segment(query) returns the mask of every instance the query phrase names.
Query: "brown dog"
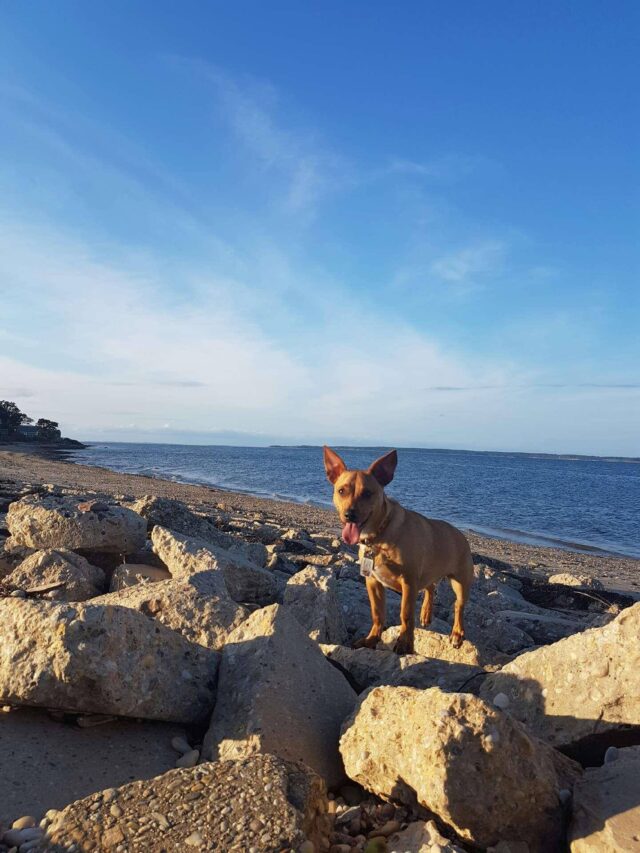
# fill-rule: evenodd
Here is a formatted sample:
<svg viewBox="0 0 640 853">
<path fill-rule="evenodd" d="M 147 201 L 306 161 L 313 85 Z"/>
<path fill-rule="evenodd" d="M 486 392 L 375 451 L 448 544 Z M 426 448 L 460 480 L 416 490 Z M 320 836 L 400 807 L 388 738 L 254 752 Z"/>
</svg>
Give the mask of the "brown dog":
<svg viewBox="0 0 640 853">
<path fill-rule="evenodd" d="M 404 508 L 384 493 L 384 487 L 392 481 L 397 464 L 397 452 L 393 450 L 375 461 L 367 470 L 348 470 L 339 455 L 325 445 L 324 462 L 328 480 L 334 485 L 333 500 L 343 524 L 342 540 L 351 545 L 360 544 L 361 573 L 365 575 L 373 622 L 369 635 L 355 643 L 353 647 L 375 647 L 384 629 L 385 615 L 385 586 L 401 593 L 401 631 L 395 646 L 397 654 L 409 654 L 414 652 L 414 611 L 419 590 L 426 590 L 419 620 L 424 627 L 431 622 L 435 584 L 445 576 L 449 578 L 456 597 L 454 619 L 450 640 L 458 648 L 464 638 L 463 611 L 474 576 L 472 557 L 467 540 L 460 531 L 445 521 L 428 519 L 416 512 Z"/>
</svg>

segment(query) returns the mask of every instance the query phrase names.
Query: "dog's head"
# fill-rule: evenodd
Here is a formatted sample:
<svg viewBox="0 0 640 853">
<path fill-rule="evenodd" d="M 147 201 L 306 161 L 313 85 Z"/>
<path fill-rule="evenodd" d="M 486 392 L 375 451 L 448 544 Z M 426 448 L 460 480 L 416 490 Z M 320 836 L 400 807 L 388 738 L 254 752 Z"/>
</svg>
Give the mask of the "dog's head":
<svg viewBox="0 0 640 853">
<path fill-rule="evenodd" d="M 397 452 L 393 450 L 378 459 L 366 470 L 348 470 L 344 462 L 337 453 L 325 445 L 324 450 L 324 464 L 328 480 L 334 485 L 333 500 L 343 525 L 342 538 L 348 544 L 354 545 L 359 541 L 361 533 L 366 531 L 368 523 L 378 520 L 383 507 L 384 487 L 392 481 L 397 464 Z"/>
</svg>

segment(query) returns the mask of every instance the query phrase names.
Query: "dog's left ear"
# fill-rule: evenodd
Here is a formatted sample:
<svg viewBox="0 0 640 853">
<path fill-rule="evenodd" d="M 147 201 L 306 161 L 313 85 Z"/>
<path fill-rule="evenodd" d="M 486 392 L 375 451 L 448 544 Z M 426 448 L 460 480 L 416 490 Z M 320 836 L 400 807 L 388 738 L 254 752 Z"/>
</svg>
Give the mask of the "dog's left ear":
<svg viewBox="0 0 640 853">
<path fill-rule="evenodd" d="M 387 485 L 392 481 L 398 461 L 397 450 L 392 450 L 372 463 L 367 472 L 375 477 L 382 487 Z"/>
</svg>

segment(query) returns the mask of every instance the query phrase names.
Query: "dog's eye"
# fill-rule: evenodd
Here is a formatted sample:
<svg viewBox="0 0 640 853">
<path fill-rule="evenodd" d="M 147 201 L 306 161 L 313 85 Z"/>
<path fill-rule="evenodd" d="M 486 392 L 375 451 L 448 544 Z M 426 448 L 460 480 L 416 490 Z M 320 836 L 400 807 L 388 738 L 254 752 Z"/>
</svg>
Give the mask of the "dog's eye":
<svg viewBox="0 0 640 853">
<path fill-rule="evenodd" d="M 338 494 L 340 495 L 344 495 L 345 491 L 344 487 L 342 487 L 338 489 Z"/>
<path fill-rule="evenodd" d="M 370 490 L 365 489 L 361 494 L 362 497 L 366 499 L 371 497 L 372 494 Z"/>
</svg>

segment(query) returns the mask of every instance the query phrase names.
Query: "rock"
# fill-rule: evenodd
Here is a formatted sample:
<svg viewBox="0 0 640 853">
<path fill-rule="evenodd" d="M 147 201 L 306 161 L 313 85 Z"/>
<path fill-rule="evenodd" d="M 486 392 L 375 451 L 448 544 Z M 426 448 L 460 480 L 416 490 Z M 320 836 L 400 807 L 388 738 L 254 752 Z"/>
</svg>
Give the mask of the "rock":
<svg viewBox="0 0 640 853">
<path fill-rule="evenodd" d="M 219 569 L 196 573 L 181 579 L 164 580 L 148 584 L 140 584 L 94 599 L 94 604 L 126 607 L 138 611 L 172 629 L 191 642 L 209 649 L 221 649 L 231 631 L 247 618 L 249 611 L 231 599 L 228 594 L 223 574 Z"/>
<path fill-rule="evenodd" d="M 196 749 L 194 750 L 190 750 L 182 755 L 182 756 L 175 761 L 175 766 L 183 768 L 186 767 L 192 767 L 196 765 L 200 757 L 200 752 Z"/>
<path fill-rule="evenodd" d="M 171 573 L 166 569 L 144 564 L 129 563 L 119 565 L 113 572 L 110 585 L 110 591 L 115 592 L 127 587 L 135 586 L 142 583 L 146 584 L 153 583 L 164 580 L 171 579 Z"/>
<path fill-rule="evenodd" d="M 42 593 L 43 597 L 67 601 L 82 601 L 99 595 L 104 587 L 105 577 L 101 569 L 92 565 L 83 557 L 71 551 L 47 549 L 34 552 L 22 562 L 5 578 L 8 584 L 28 591 L 55 585 L 55 589 Z"/>
<path fill-rule="evenodd" d="M 311 638 L 321 643 L 343 644 L 348 638 L 342 611 L 336 592 L 336 580 L 332 573 L 313 566 L 309 566 L 293 576 L 286 585 L 283 601 L 303 627 L 307 630 Z"/>
<path fill-rule="evenodd" d="M 307 767 L 270 755 L 254 755 L 241 760 L 202 764 L 192 768 L 173 770 L 148 782 L 135 782 L 117 789 L 115 799 L 104 802 L 101 792 L 71 805 L 55 816 L 47 832 L 48 849 L 67 850 L 79 838 L 84 850 L 103 850 L 109 845 L 122 844 L 122 849 L 155 853 L 195 848 L 224 851 L 298 850 L 307 840 L 319 851 L 321 837 L 329 833 L 326 792 L 323 781 Z M 120 808 L 121 816 L 114 819 L 110 811 L 114 804 Z"/>
<path fill-rule="evenodd" d="M 33 827 L 36 825 L 36 820 L 33 816 L 27 815 L 13 821 L 12 825 L 12 829 L 18 829 L 18 830 L 26 828 Z"/>
<path fill-rule="evenodd" d="M 614 620 L 604 627 L 591 629 L 522 655 L 487 677 L 479 693 L 491 704 L 497 694 L 502 693 L 509 699 L 508 712 L 537 736 L 555 746 L 568 745 L 592 734 L 640 723 L 640 693 L 638 689 L 638 673 L 640 669 L 640 602 L 626 609 Z"/>
<path fill-rule="evenodd" d="M 322 645 L 321 649 L 329 660 L 347 672 L 350 684 L 359 693 L 370 687 L 378 685 L 401 685 L 425 688 L 438 685 L 442 690 L 455 691 L 462 690 L 465 685 L 473 681 L 475 676 L 484 673 L 480 667 L 469 664 L 457 664 L 435 658 L 426 658 L 420 655 L 410 655 L 400 656 L 387 649 L 357 649 L 336 645 Z"/>
<path fill-rule="evenodd" d="M 570 849 L 573 853 L 623 853 L 640 850 L 640 746 L 619 749 L 616 760 L 601 767 L 586 769 L 582 778 L 574 787 L 572 817 L 569 830 Z"/>
<path fill-rule="evenodd" d="M 289 610 L 284 605 L 273 605 L 257 611 L 229 636 L 222 653 L 218 687 L 218 698 L 202 750 L 204 760 L 238 758 L 257 752 L 270 752 L 287 759 L 303 761 L 323 777 L 330 787 L 344 782 L 344 773 L 338 749 L 338 743 L 341 723 L 354 707 L 356 695 L 342 675 L 326 661 L 322 653 Z"/>
<path fill-rule="evenodd" d="M 419 821 L 410 823 L 405 829 L 391 836 L 388 841 L 388 853 L 435 853 L 435 849 L 440 853 L 463 853 L 462 848 L 454 844 L 438 831 L 435 821 L 431 820 L 427 822 Z"/>
<path fill-rule="evenodd" d="M 174 578 L 184 578 L 201 571 L 222 570 L 230 597 L 237 602 L 264 605 L 274 601 L 278 593 L 278 583 L 270 572 L 247 561 L 239 554 L 228 551 L 201 540 L 188 538 L 156 525 L 152 532 L 152 541 L 155 552 L 167 566 Z"/>
<path fill-rule="evenodd" d="M 604 586 L 601 581 L 594 577 L 582 574 L 573 574 L 566 572 L 551 575 L 548 579 L 548 583 L 595 590 L 604 590 Z"/>
<path fill-rule="evenodd" d="M 191 747 L 184 737 L 176 736 L 171 741 L 171 745 L 173 749 L 183 755 L 191 751 Z"/>
<path fill-rule="evenodd" d="M 135 779 L 149 779 L 174 767 L 176 755 L 170 745 L 170 739 L 182 733 L 181 727 L 172 724 L 153 722 L 139 722 L 121 719 L 98 727 L 87 729 L 52 719 L 46 711 L 34 708 L 21 708 L 0 715 L 0 753 L 2 757 L 2 772 L 0 776 L 0 824 L 15 816 L 30 813 L 39 816 L 53 808 L 60 809 L 78 799 L 98 791 L 127 783 Z"/>
<path fill-rule="evenodd" d="M 476 667 L 484 667 L 507 662 L 509 657 L 494 650 L 488 652 L 486 645 L 480 648 L 468 640 L 464 640 L 459 648 L 454 647 L 450 641 L 448 636 L 432 630 L 415 627 L 414 646 L 416 655 L 426 658 L 436 658 L 440 660 L 458 664 L 464 664 Z M 400 632 L 400 626 L 395 626 L 383 632 L 381 647 L 392 650 Z"/>
<path fill-rule="evenodd" d="M 218 654 L 188 641 L 158 622 L 125 607 L 84 604 L 62 604 L 7 598 L 0 601 L 0 703 L 37 706 L 67 710 L 190 723 L 202 720 L 213 708 Z"/>
<path fill-rule="evenodd" d="M 212 519 L 196 513 L 180 501 L 168 498 L 155 496 L 144 496 L 130 505 L 132 509 L 146 519 L 150 532 L 156 525 L 179 533 L 187 537 L 201 539 L 211 545 L 234 553 L 259 566 L 265 566 L 267 553 L 263 543 L 249 542 L 239 537 L 226 533 L 218 528 Z"/>
<path fill-rule="evenodd" d="M 543 853 L 558 849 L 563 831 L 562 810 L 557 791 L 560 786 L 555 764 L 554 750 L 531 738 L 519 723 L 471 694 L 445 693 L 436 687 L 426 690 L 403 687 L 376 687 L 369 692 L 343 726 L 340 748 L 348 775 L 379 796 L 411 805 L 416 801 L 455 830 L 461 838 L 483 847 L 509 840 L 526 841 L 532 853 Z"/>
<path fill-rule="evenodd" d="M 76 496 L 28 495 L 10 505 L 7 520 L 12 539 L 15 544 L 37 549 L 89 549 L 114 553 L 128 553 L 143 547 L 146 537 L 146 525 L 139 515 L 114 503 L 99 502 L 84 510 L 80 508 L 84 505 Z"/>
</svg>

